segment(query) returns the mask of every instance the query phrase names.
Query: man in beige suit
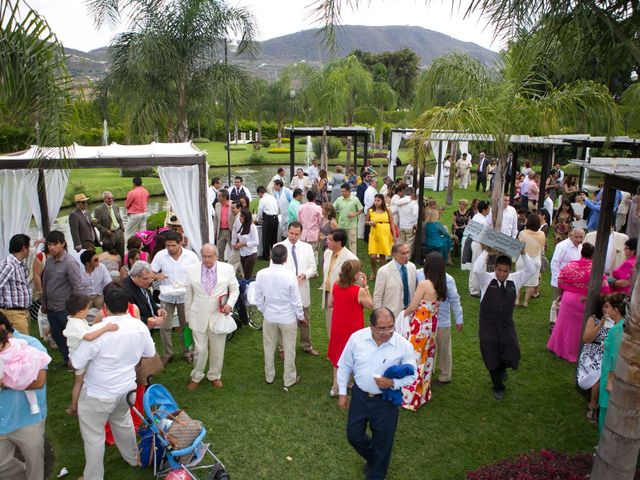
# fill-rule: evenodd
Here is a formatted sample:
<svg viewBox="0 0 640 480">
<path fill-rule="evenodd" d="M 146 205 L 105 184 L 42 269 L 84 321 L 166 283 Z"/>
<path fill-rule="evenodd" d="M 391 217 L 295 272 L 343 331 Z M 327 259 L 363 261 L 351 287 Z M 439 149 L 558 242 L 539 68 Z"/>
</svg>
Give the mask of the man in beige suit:
<svg viewBox="0 0 640 480">
<path fill-rule="evenodd" d="M 322 308 L 325 309 L 325 315 L 327 335 L 330 336 L 332 313 L 332 307 L 326 306 L 327 298 L 339 276 L 341 269 L 343 263 L 348 260 L 358 260 L 357 256 L 345 247 L 348 239 L 347 232 L 343 229 L 335 229 L 327 236 L 327 248 L 324 254 L 322 292 Z"/>
<path fill-rule="evenodd" d="M 410 303 L 416 288 L 416 268 L 414 264 L 409 261 L 410 251 L 410 247 L 404 243 L 396 243 L 392 248 L 392 252 L 393 260 L 378 270 L 375 283 L 373 298 L 374 308 L 386 307 L 390 309 L 396 317 Z"/>
<path fill-rule="evenodd" d="M 191 373 L 191 379 L 187 386 L 188 390 L 193 390 L 197 388 L 204 377 L 204 370 L 208 356 L 209 362 L 209 370 L 206 377 L 217 388 L 222 388 L 221 373 L 223 364 L 226 339 L 226 334 L 213 333 L 217 322 L 222 321 L 224 315 L 230 314 L 239 296 L 239 286 L 232 266 L 218 261 L 218 250 L 213 244 L 203 244 L 201 251 L 202 262 L 191 265 L 187 268 L 187 278 L 185 302 L 185 310 L 188 324 L 192 331 L 195 349 L 194 362 L 194 367 Z"/>
<path fill-rule="evenodd" d="M 624 251 L 625 243 L 629 237 L 625 234 L 614 231 L 616 226 L 612 225 L 607 248 L 605 261 L 604 272 L 606 275 L 610 275 L 612 271 L 621 265 L 626 259 Z M 586 234 L 583 243 L 588 243 L 596 247 L 596 231 L 593 231 Z"/>
</svg>

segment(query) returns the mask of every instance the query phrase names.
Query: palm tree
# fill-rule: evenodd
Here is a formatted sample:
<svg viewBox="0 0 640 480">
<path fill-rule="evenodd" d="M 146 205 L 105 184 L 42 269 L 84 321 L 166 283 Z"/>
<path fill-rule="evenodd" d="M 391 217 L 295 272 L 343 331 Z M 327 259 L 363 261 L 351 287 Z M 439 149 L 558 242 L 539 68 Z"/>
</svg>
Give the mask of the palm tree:
<svg viewBox="0 0 640 480">
<path fill-rule="evenodd" d="M 374 110 L 375 127 L 379 135 L 379 148 L 383 150 L 383 138 L 384 130 L 385 112 L 391 110 L 395 109 L 397 100 L 397 95 L 387 82 L 374 82 L 372 86 L 371 104 Z"/>
<path fill-rule="evenodd" d="M 0 29 L 2 41 L 0 41 L 0 123 L 9 123 L 13 125 L 24 125 L 34 132 L 32 140 L 39 145 L 56 145 L 60 144 L 67 125 L 68 115 L 68 96 L 71 86 L 70 78 L 64 62 L 65 57 L 63 47 L 49 27 L 46 21 L 26 4 L 20 1 L 0 1 Z"/>
<path fill-rule="evenodd" d="M 447 98 L 450 80 L 461 76 L 468 82 L 476 81 L 475 94 L 463 99 L 455 99 L 442 106 L 435 106 L 422 113 L 414 125 L 420 130 L 415 137 L 421 146 L 427 141 L 434 130 L 448 130 L 456 132 L 489 134 L 493 136 L 498 161 L 492 198 L 492 211 L 495 229 L 500 229 L 502 217 L 502 199 L 507 155 L 511 147 L 510 134 L 547 135 L 569 129 L 573 131 L 610 134 L 619 126 L 619 115 L 613 98 L 605 87 L 589 81 L 579 81 L 555 87 L 548 80 L 545 66 L 552 61 L 553 53 L 544 42 L 530 36 L 521 38 L 503 53 L 498 74 L 489 72 L 474 77 L 460 72 L 460 61 L 443 63 L 431 86 L 434 98 Z"/>
<path fill-rule="evenodd" d="M 170 140 L 184 141 L 189 138 L 189 112 L 196 109 L 199 103 L 211 102 L 216 97 L 223 98 L 227 91 L 234 102 L 240 104 L 249 84 L 247 76 L 240 68 L 221 61 L 222 53 L 229 36 L 240 38 L 237 53 L 252 49 L 255 33 L 255 20 L 248 10 L 229 6 L 222 0 L 176 0 L 168 1 L 148 0 L 117 2 L 109 0 L 94 0 L 91 4 L 99 21 L 114 14 L 108 8 L 98 9 L 110 5 L 135 4 L 134 15 L 130 21 L 131 30 L 118 35 L 110 47 L 110 71 L 103 83 L 102 90 L 116 95 L 131 107 L 133 126 L 142 131 L 159 126 L 165 129 Z"/>
</svg>

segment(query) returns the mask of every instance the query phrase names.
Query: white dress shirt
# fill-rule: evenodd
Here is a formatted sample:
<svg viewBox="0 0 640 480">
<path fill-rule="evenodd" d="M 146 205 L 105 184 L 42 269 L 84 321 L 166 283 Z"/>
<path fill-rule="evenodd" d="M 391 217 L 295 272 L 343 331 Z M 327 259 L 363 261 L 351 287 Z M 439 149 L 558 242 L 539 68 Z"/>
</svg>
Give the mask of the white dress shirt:
<svg viewBox="0 0 640 480">
<path fill-rule="evenodd" d="M 530 181 L 529 177 L 525 175 L 525 177 L 521 183 L 520 186 L 520 195 L 523 196 L 523 195 L 526 196 L 528 195 L 528 186 Z"/>
<path fill-rule="evenodd" d="M 182 248 L 181 254 L 176 261 L 165 249 L 161 250 L 155 255 L 151 264 L 152 270 L 156 273 L 161 273 L 167 277 L 159 283 L 162 286 L 170 286 L 177 282 L 184 286 L 187 282 L 187 276 L 186 271 L 188 266 L 199 262 L 197 255 L 192 251 Z M 161 301 L 177 304 L 184 303 L 185 299 L 185 294 L 166 294 L 160 293 L 159 297 Z"/>
<path fill-rule="evenodd" d="M 403 197 L 398 200 L 397 204 L 398 224 L 398 228 L 404 230 L 411 229 L 417 225 L 418 219 L 418 202 L 408 197 Z"/>
<path fill-rule="evenodd" d="M 112 278 L 108 270 L 104 264 L 98 263 L 90 274 L 86 272 L 83 264 L 83 271 L 86 277 L 85 284 L 88 288 L 89 292 L 88 294 L 92 296 L 95 295 L 102 295 L 105 286 L 112 282 Z"/>
<path fill-rule="evenodd" d="M 262 312 L 265 320 L 274 323 L 288 324 L 296 322 L 296 320 L 304 320 L 304 314 L 296 276 L 283 265 L 278 265 L 272 264 L 268 268 L 260 270 L 257 274 L 255 282 L 255 300 L 257 308 Z"/>
<path fill-rule="evenodd" d="M 515 239 L 518 234 L 518 217 L 517 212 L 514 207 L 508 205 L 503 211 L 503 215 L 501 227 L 501 232 L 506 235 L 508 235 Z"/>
<path fill-rule="evenodd" d="M 302 241 L 296 241 L 295 247 L 297 262 L 297 273 L 296 270 L 296 264 L 292 252 L 293 244 L 287 239 L 277 244 L 285 246 L 288 252 L 287 260 L 284 265 L 286 269 L 295 275 L 305 274 L 305 280 L 297 285 L 300 293 L 303 308 L 308 308 L 311 302 L 310 293 L 310 286 L 309 284 L 310 278 L 317 276 L 317 264 L 315 255 L 311 245 Z"/>
<path fill-rule="evenodd" d="M 550 264 L 551 276 L 551 285 L 554 287 L 558 287 L 558 276 L 561 269 L 571 261 L 581 259 L 581 249 L 582 245 L 575 246 L 571 239 L 567 238 L 556 245 Z"/>
<path fill-rule="evenodd" d="M 452 310 L 453 312 L 456 324 L 461 326 L 463 323 L 463 313 L 460 298 L 454 278 L 450 275 L 445 273 L 447 289 L 447 299 L 439 302 L 438 311 L 437 326 L 439 328 L 451 327 L 450 314 Z M 424 270 L 419 268 L 416 272 L 416 282 L 425 281 Z"/>
<path fill-rule="evenodd" d="M 97 399 L 110 400 L 120 397 L 136 387 L 136 377 L 135 368 L 142 357 L 151 357 L 155 355 L 156 350 L 148 328 L 144 323 L 128 314 L 118 316 L 109 316 L 104 318 L 102 322 L 91 327 L 90 332 L 103 327 L 105 323 L 116 323 L 119 327 L 117 331 L 106 332 L 92 341 L 81 341 L 77 349 L 71 356 L 72 366 L 77 369 L 86 368 L 84 383 L 88 395 Z"/>
<path fill-rule="evenodd" d="M 554 211 L 554 209 L 553 200 L 549 197 L 547 196 L 544 201 L 543 206 L 544 210 L 545 208 L 551 217 L 552 216 Z"/>
<path fill-rule="evenodd" d="M 486 216 L 485 216 L 480 213 L 476 213 L 472 218 L 471 221 L 473 221 L 482 225 L 484 225 L 488 227 L 491 227 L 491 216 L 490 214 Z"/>
<path fill-rule="evenodd" d="M 377 189 L 370 185 L 366 190 L 364 196 L 364 214 L 368 213 L 368 210 L 373 207 L 374 202 L 374 198 L 377 193 Z"/>
<path fill-rule="evenodd" d="M 309 178 L 310 181 L 312 182 L 318 179 L 319 175 L 319 173 L 318 168 L 313 165 L 310 165 L 307 169 L 307 174 Z"/>
<path fill-rule="evenodd" d="M 374 374 L 383 375 L 387 368 L 395 365 L 408 364 L 414 366 L 414 374 L 400 379 L 393 379 L 393 389 L 397 390 L 405 386 L 411 385 L 417 377 L 416 353 L 412 345 L 395 331 L 389 341 L 378 346 L 373 338 L 371 327 L 367 327 L 353 333 L 349 339 L 338 362 L 338 369 L 337 376 L 339 395 L 347 395 L 347 385 L 352 373 L 358 388 L 373 395 L 382 393 L 375 381 Z"/>
<path fill-rule="evenodd" d="M 274 196 L 266 192 L 259 201 L 257 217 L 258 220 L 262 220 L 264 214 L 265 215 L 274 216 L 279 214 L 279 207 L 278 202 Z"/>
<path fill-rule="evenodd" d="M 497 280 L 494 272 L 489 273 L 485 271 L 486 265 L 486 259 L 488 255 L 487 251 L 483 251 L 476 260 L 473 266 L 473 273 L 476 277 L 481 293 L 481 301 L 493 278 Z M 497 282 L 501 286 L 509 280 L 514 282 L 516 291 L 520 289 L 529 278 L 536 273 L 536 268 L 534 263 L 530 256 L 526 254 L 521 255 L 524 265 L 524 270 L 511 273 L 505 282 Z"/>
<path fill-rule="evenodd" d="M 259 238 L 257 228 L 253 223 L 248 234 L 242 234 L 238 233 L 242 230 L 242 225 L 240 221 L 240 217 L 238 214 L 238 218 L 235 220 L 231 235 L 232 245 L 239 242 L 245 244 L 239 250 L 240 256 L 248 256 L 258 252 Z"/>
</svg>

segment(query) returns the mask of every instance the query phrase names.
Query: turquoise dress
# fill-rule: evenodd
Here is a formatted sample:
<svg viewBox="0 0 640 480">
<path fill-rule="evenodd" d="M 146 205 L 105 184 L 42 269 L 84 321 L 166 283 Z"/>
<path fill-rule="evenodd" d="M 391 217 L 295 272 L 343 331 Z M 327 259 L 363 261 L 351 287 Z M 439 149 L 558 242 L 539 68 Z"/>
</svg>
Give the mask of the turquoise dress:
<svg viewBox="0 0 640 480">
<path fill-rule="evenodd" d="M 442 223 L 438 221 L 436 222 L 426 222 L 424 228 L 424 244 L 427 250 L 436 251 L 441 254 L 446 262 L 452 246 L 452 241 L 449 233 L 442 224 Z"/>
<path fill-rule="evenodd" d="M 617 361 L 622 340 L 624 319 L 622 319 L 611 328 L 607 337 L 604 342 L 604 351 L 602 359 L 599 395 L 599 403 L 600 407 L 599 420 L 599 430 L 602 432 L 609 400 L 609 393 L 606 389 L 607 381 L 609 372 L 615 371 Z"/>
</svg>

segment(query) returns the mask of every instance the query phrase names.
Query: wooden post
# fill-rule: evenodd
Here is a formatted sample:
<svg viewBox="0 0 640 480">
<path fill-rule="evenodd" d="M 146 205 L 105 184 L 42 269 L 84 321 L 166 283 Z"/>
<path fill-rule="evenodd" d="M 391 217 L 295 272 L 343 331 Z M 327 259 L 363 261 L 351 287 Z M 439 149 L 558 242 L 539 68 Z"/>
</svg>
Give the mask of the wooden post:
<svg viewBox="0 0 640 480">
<path fill-rule="evenodd" d="M 419 160 L 418 162 L 419 154 L 419 149 L 417 143 L 413 148 L 415 168 L 414 170 L 412 182 L 412 186 L 414 189 L 414 191 L 417 191 L 418 186 L 418 182 Z"/>
<path fill-rule="evenodd" d="M 42 233 L 44 238 L 49 233 L 51 229 L 50 220 L 48 214 L 48 203 L 47 199 L 45 177 L 45 173 L 44 169 L 40 168 L 38 169 L 37 190 L 39 206 L 41 217 Z"/>
<path fill-rule="evenodd" d="M 353 142 L 354 165 L 354 169 L 356 173 L 356 175 L 358 175 L 358 171 L 357 166 L 358 165 L 357 158 L 357 148 L 358 138 L 357 134 L 351 137 Z M 364 162 L 363 160 L 363 164 L 364 166 Z"/>
<path fill-rule="evenodd" d="M 541 175 L 539 189 L 539 195 L 537 209 L 543 208 L 545 196 L 546 190 L 546 182 L 549 177 L 553 159 L 553 147 L 549 146 L 546 150 L 543 159 L 541 171 Z M 551 216 L 553 213 L 551 211 Z"/>
<path fill-rule="evenodd" d="M 440 184 L 441 170 L 443 162 L 442 160 L 443 152 L 443 145 L 442 141 L 438 141 L 438 151 L 439 155 L 438 160 L 436 164 L 436 168 L 435 172 L 436 178 L 436 191 L 440 192 Z"/>
<path fill-rule="evenodd" d="M 588 318 L 594 314 L 600 314 L 596 311 L 602 283 L 602 278 L 612 223 L 613 221 L 615 196 L 616 190 L 612 188 L 606 174 L 601 201 L 600 214 L 595 243 L 595 252 L 594 252 L 583 319 L 583 323 L 581 331 L 583 332 Z M 582 334 L 579 339 L 581 343 Z"/>
<path fill-rule="evenodd" d="M 518 151 L 514 150 L 512 153 L 511 171 L 510 186 L 510 204 L 513 204 L 514 199 L 516 191 L 516 176 L 519 170 L 518 159 Z"/>
<path fill-rule="evenodd" d="M 208 220 L 209 220 L 208 209 L 208 165 L 206 157 L 203 154 L 202 159 L 198 165 L 199 176 L 198 181 L 200 195 L 199 196 L 200 222 L 200 230 L 203 244 L 210 242 Z"/>
<path fill-rule="evenodd" d="M 364 135 L 364 161 L 365 163 L 368 159 L 368 147 L 369 135 L 368 130 L 367 130 Z"/>
<path fill-rule="evenodd" d="M 295 171 L 294 173 L 295 167 L 295 137 L 294 128 L 292 127 L 289 133 L 290 143 L 290 156 L 289 154 L 290 160 L 290 179 L 291 181 L 294 177 Z"/>
<path fill-rule="evenodd" d="M 417 156 L 416 161 L 416 168 L 414 172 L 414 183 L 415 181 L 415 176 L 419 176 L 418 183 L 419 192 L 417 192 L 418 210 L 418 220 L 414 243 L 414 248 L 413 259 L 416 266 L 420 266 L 422 259 L 422 244 L 423 242 L 422 237 L 424 226 L 423 228 L 424 206 L 424 165 L 423 158 Z"/>
</svg>

